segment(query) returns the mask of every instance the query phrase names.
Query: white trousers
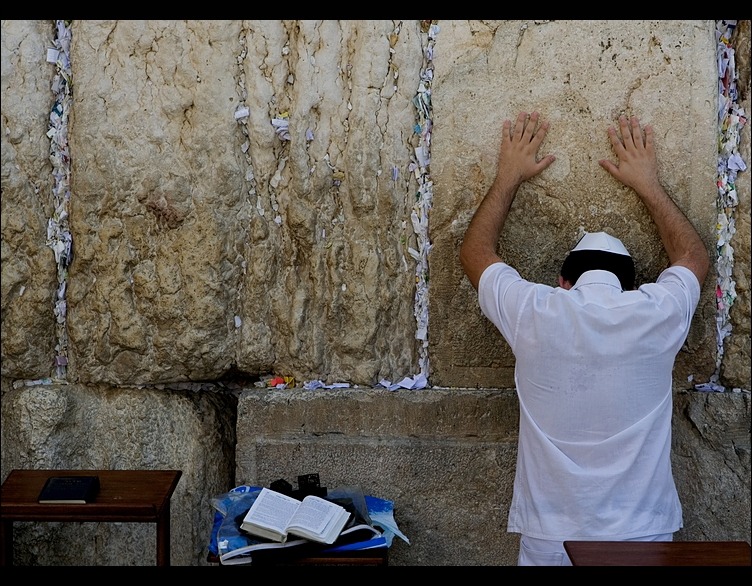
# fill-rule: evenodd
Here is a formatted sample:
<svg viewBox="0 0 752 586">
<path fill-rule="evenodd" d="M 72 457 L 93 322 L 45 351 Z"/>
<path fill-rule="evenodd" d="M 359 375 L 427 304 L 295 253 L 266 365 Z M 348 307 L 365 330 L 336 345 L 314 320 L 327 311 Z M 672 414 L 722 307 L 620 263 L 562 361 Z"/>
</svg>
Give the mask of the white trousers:
<svg viewBox="0 0 752 586">
<path fill-rule="evenodd" d="M 564 548 L 562 541 L 547 540 L 528 537 L 523 535 L 520 542 L 520 547 L 518 559 L 518 566 L 572 566 L 571 562 Z M 627 539 L 622 541 L 673 541 L 673 533 L 667 533 Z"/>
</svg>

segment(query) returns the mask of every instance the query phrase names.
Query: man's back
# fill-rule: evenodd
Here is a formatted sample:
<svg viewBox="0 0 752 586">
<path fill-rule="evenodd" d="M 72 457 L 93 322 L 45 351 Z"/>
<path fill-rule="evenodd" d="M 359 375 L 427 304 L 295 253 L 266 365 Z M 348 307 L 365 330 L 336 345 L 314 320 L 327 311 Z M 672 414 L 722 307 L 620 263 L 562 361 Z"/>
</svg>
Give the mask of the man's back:
<svg viewBox="0 0 752 586">
<path fill-rule="evenodd" d="M 589 439 L 608 437 L 643 417 L 659 404 L 671 390 L 671 376 L 675 357 L 686 337 L 690 312 L 664 289 L 650 286 L 642 290 L 622 292 L 612 275 L 603 271 L 589 271 L 572 290 L 557 289 L 547 292 L 538 287 L 528 300 L 529 308 L 522 310 L 512 346 L 516 356 L 521 396 L 541 427 L 563 433 L 565 438 L 574 441 L 582 434 Z"/>
<path fill-rule="evenodd" d="M 647 285 L 636 291 L 622 291 L 617 278 L 607 271 L 589 271 L 569 290 L 526 282 L 508 265 L 498 264 L 488 268 L 480 280 L 479 301 L 486 316 L 495 323 L 516 354 L 516 387 L 520 402 L 520 442 L 515 494 L 509 517 L 510 530 L 547 539 L 601 536 L 626 539 L 650 529 L 654 534 L 677 530 L 681 525 L 681 511 L 670 470 L 671 378 L 674 359 L 685 339 L 701 289 L 691 272 L 683 268 L 667 270 L 656 284 Z"/>
</svg>

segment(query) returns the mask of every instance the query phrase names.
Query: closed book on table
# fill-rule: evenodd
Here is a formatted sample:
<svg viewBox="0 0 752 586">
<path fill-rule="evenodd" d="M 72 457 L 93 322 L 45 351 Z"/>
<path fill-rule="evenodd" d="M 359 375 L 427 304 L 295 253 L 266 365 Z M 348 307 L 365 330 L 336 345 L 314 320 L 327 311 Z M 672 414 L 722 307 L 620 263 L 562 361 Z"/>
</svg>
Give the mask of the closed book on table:
<svg viewBox="0 0 752 586">
<path fill-rule="evenodd" d="M 38 497 L 38 502 L 44 504 L 86 504 L 94 501 L 99 490 L 100 484 L 98 476 L 87 476 L 53 476 L 48 478 Z"/>
</svg>

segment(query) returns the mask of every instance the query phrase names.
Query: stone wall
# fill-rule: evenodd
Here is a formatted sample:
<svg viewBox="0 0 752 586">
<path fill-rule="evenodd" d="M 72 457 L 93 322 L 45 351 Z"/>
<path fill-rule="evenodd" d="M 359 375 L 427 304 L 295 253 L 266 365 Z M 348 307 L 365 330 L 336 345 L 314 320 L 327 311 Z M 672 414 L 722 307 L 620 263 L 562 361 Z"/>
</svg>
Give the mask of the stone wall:
<svg viewBox="0 0 752 586">
<path fill-rule="evenodd" d="M 211 523 L 210 498 L 238 483 L 265 483 L 318 470 L 328 485 L 353 483 L 396 502 L 398 520 L 414 544 L 396 543 L 391 559 L 397 565 L 507 565 L 515 562 L 516 540 L 504 532 L 516 447 L 512 355 L 504 341 L 482 316 L 457 260 L 458 245 L 473 212 L 494 176 L 501 121 L 536 108 L 553 124 L 542 150 L 558 155 L 554 165 L 521 189 L 500 244 L 527 277 L 553 283 L 560 263 L 581 230 L 605 229 L 619 236 L 636 256 L 639 281 L 653 279 L 667 262 L 655 229 L 634 193 L 618 186 L 596 162 L 612 155 L 605 130 L 623 112 L 656 126 L 662 181 L 701 234 L 725 279 L 708 276 L 688 340 L 675 365 L 675 464 L 686 509 L 682 538 L 750 539 L 750 171 L 739 172 L 736 207 L 719 206 L 717 165 L 719 137 L 716 21 L 75 21 L 3 21 L 2 26 L 1 176 L 2 180 L 2 479 L 13 468 L 182 468 L 173 508 L 173 564 L 202 566 Z M 21 564 L 149 565 L 154 537 L 147 526 L 87 526 L 81 552 L 64 549 L 76 528 L 25 524 L 17 531 L 16 557 Z M 740 107 L 750 112 L 750 21 L 740 21 L 733 33 Z M 425 389 L 389 391 L 374 387 L 420 374 L 428 377 Z M 451 542 L 470 530 L 486 546 L 451 552 Z M 719 245 L 719 224 L 730 219 L 735 228 L 730 249 Z M 282 392 L 261 389 L 272 374 L 294 378 Z M 348 391 L 305 390 L 307 381 L 350 384 Z M 741 127 L 738 153 L 750 162 L 750 124 Z M 52 47 L 70 58 L 69 69 L 47 59 Z M 717 281 L 726 304 L 723 316 L 716 305 Z M 698 392 L 696 383 L 726 392 Z M 459 493 L 466 505 L 450 513 Z"/>
<path fill-rule="evenodd" d="M 559 267 L 581 232 L 604 230 L 619 236 L 635 258 L 638 284 L 655 279 L 668 262 L 654 225 L 637 195 L 614 180 L 597 163 L 603 157 L 614 159 L 605 129 L 624 112 L 656 125 L 661 178 L 666 188 L 699 231 L 711 251 L 715 242 L 716 166 L 707 163 L 716 159 L 718 78 L 711 22 L 693 21 L 644 21 L 627 26 L 617 21 L 547 21 L 451 21 L 441 29 L 434 87 L 435 130 L 432 153 L 436 196 L 431 221 L 433 249 L 431 259 L 431 335 L 432 381 L 439 386 L 514 386 L 514 358 L 510 348 L 473 302 L 476 293 L 464 277 L 458 258 L 459 245 L 470 218 L 495 176 L 501 120 L 523 110 L 539 110 L 552 124 L 541 152 L 555 154 L 558 160 L 545 171 L 521 187 L 499 243 L 503 252 L 526 278 L 555 285 Z M 685 350 L 677 360 L 676 377 L 707 380 L 715 369 L 715 283 L 711 277 L 704 282 L 703 295 Z"/>
<path fill-rule="evenodd" d="M 171 501 L 171 560 L 173 565 L 188 566 L 205 563 L 212 522 L 212 497 L 226 491 L 234 476 L 236 396 L 215 391 L 210 385 L 191 389 L 109 387 L 105 385 L 49 385 L 8 389 L 3 382 L 1 439 L 2 445 L 3 480 L 13 468 L 42 469 L 176 469 L 183 471 Z M 154 524 L 110 523 L 15 523 L 14 563 L 18 565 L 155 565 L 156 531 Z"/>
</svg>

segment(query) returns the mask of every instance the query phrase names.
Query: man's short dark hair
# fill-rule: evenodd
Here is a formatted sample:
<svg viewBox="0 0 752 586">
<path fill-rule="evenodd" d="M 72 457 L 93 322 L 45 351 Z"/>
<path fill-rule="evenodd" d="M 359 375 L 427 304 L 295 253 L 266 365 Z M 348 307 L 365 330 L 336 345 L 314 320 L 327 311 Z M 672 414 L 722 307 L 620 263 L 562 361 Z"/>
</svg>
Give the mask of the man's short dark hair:
<svg viewBox="0 0 752 586">
<path fill-rule="evenodd" d="M 565 280 L 574 285 L 581 275 L 588 270 L 604 270 L 614 273 L 619 279 L 623 290 L 633 290 L 635 285 L 635 267 L 633 257 L 599 250 L 580 250 L 570 252 L 562 264 L 561 275 Z"/>
</svg>

